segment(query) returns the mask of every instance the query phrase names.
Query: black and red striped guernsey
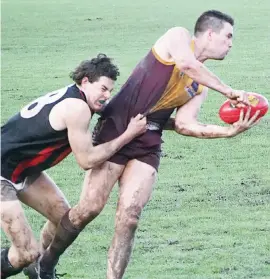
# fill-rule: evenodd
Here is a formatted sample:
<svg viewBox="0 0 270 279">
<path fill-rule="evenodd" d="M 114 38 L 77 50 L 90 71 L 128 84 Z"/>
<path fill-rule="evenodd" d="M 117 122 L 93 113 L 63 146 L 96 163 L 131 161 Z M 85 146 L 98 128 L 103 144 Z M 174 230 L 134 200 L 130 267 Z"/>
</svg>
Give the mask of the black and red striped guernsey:
<svg viewBox="0 0 270 279">
<path fill-rule="evenodd" d="M 86 102 L 86 98 L 76 85 L 71 85 L 66 87 L 42 96 L 26 106 L 18 113 L 8 120 L 6 124 L 1 127 L 1 176 L 15 183 L 20 183 L 28 176 L 40 172 L 57 164 L 67 156 L 71 151 L 68 139 L 67 129 L 59 131 L 54 130 L 51 126 L 49 120 L 49 116 L 51 111 L 54 106 L 67 98 L 73 98 L 80 99 Z"/>
</svg>

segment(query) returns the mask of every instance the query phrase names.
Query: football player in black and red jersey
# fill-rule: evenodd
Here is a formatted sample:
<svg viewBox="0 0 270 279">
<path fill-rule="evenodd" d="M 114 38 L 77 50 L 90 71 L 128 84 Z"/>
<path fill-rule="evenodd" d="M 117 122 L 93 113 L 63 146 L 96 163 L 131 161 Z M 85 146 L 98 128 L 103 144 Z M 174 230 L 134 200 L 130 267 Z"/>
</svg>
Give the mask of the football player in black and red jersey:
<svg viewBox="0 0 270 279">
<path fill-rule="evenodd" d="M 127 128 L 120 136 L 109 142 L 93 147 L 91 134 L 89 126 L 93 113 L 102 110 L 105 102 L 110 98 L 119 70 L 106 55 L 100 54 L 94 59 L 83 61 L 70 75 L 74 84 L 47 94 L 35 100 L 26 106 L 18 113 L 9 119 L 6 124 L 1 127 L 1 218 L 2 228 L 11 242 L 11 246 L 1 250 L 1 279 L 17 274 L 26 266 L 37 259 L 42 250 L 47 248 L 53 238 L 57 225 L 70 206 L 62 192 L 44 171 L 62 161 L 69 153 L 73 152 L 80 167 L 87 170 L 104 162 L 135 137 L 146 131 L 146 118 L 139 114 L 131 119 Z M 41 248 L 38 244 L 26 219 L 21 202 L 31 207 L 46 217 L 48 220 L 41 233 Z"/>
</svg>

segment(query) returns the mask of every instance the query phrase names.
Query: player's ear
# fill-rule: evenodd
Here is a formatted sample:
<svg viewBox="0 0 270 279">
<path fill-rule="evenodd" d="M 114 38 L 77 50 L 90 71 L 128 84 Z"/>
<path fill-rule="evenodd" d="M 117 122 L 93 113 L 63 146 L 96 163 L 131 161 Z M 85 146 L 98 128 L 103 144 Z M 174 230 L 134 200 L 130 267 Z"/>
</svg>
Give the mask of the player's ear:
<svg viewBox="0 0 270 279">
<path fill-rule="evenodd" d="M 89 83 L 89 81 L 88 77 L 85 77 L 83 78 L 81 83 L 84 84 L 86 84 L 88 81 Z"/>
<path fill-rule="evenodd" d="M 207 37 L 209 41 L 212 41 L 213 34 L 213 30 L 210 28 L 205 32 L 207 33 Z"/>
</svg>

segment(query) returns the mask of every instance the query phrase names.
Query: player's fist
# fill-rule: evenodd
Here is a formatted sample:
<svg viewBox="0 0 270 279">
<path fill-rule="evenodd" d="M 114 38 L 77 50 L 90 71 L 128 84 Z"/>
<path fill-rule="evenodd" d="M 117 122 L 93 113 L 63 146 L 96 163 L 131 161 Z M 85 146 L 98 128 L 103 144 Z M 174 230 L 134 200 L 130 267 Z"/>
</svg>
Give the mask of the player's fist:
<svg viewBox="0 0 270 279">
<path fill-rule="evenodd" d="M 132 117 L 129 124 L 127 128 L 127 131 L 135 137 L 145 132 L 146 132 L 147 128 L 147 121 L 145 116 L 141 114 L 139 114 L 135 117 Z"/>
<path fill-rule="evenodd" d="M 232 89 L 230 93 L 226 96 L 230 99 L 231 99 L 231 103 L 236 106 L 240 108 L 250 104 L 248 97 L 250 93 L 243 90 L 236 90 Z"/>
</svg>

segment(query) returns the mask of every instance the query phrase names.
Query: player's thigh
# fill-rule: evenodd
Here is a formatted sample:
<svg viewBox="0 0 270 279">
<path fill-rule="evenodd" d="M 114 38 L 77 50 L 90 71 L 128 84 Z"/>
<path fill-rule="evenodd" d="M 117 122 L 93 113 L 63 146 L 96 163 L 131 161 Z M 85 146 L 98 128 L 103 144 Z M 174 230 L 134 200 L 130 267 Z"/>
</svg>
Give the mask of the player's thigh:
<svg viewBox="0 0 270 279">
<path fill-rule="evenodd" d="M 40 213 L 53 223 L 57 224 L 65 213 L 70 207 L 69 203 L 62 192 L 57 186 L 51 178 L 44 172 L 40 173 L 40 174 L 27 177 L 25 183 L 25 189 L 19 192 L 18 197 L 23 203 L 31 207 Z"/>
<path fill-rule="evenodd" d="M 71 209 L 69 213 L 69 217 L 71 221 L 74 225 L 79 227 L 83 225 L 84 226 L 96 217 L 101 212 L 105 205 L 107 201 L 111 191 L 114 185 L 117 181 L 121 174 L 125 166 L 120 165 L 110 162 L 106 162 L 86 172 L 83 188 L 80 199 L 77 205 Z"/>
<path fill-rule="evenodd" d="M 80 199 L 81 201 L 84 200 L 107 200 L 108 196 L 110 193 L 113 187 L 122 173 L 125 166 L 107 161 L 102 164 L 86 172 L 84 182 L 83 188 Z"/>
<path fill-rule="evenodd" d="M 16 249 L 20 250 L 21 249 L 29 249 L 31 245 L 37 245 L 30 227 L 27 221 L 21 204 L 17 197 L 16 189 L 7 181 L 1 181 L 1 227 Z"/>
<path fill-rule="evenodd" d="M 150 166 L 150 165 L 135 159 L 128 162 L 120 179 L 119 184 L 120 188 L 120 192 L 118 206 L 118 210 L 128 210 L 126 209 L 135 210 L 139 214 L 150 198 L 156 178 L 157 173 L 154 167 Z"/>
</svg>

